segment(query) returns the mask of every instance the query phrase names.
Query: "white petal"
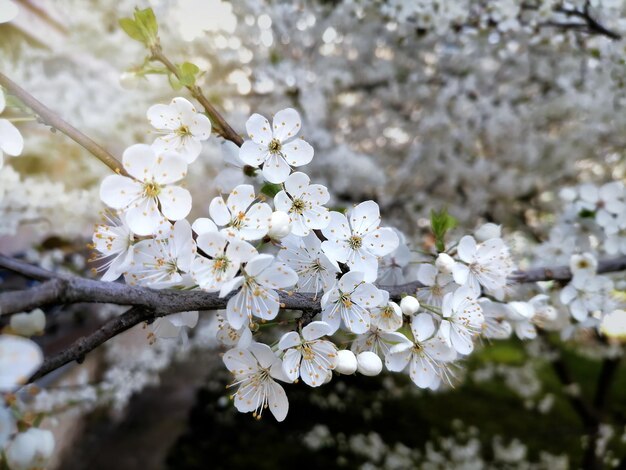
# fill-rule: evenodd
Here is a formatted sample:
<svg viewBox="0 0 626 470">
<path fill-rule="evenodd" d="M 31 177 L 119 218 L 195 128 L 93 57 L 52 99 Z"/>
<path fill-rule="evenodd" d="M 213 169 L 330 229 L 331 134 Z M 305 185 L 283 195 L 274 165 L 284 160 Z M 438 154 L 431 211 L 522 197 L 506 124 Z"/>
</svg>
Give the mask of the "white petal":
<svg viewBox="0 0 626 470">
<path fill-rule="evenodd" d="M 247 274 L 252 277 L 256 277 L 258 275 L 264 270 L 270 266 L 274 261 L 274 256 L 267 254 L 259 254 L 248 262 L 245 269 Z"/>
<path fill-rule="evenodd" d="M 159 196 L 159 200 L 161 204 L 161 210 L 164 216 L 170 220 L 180 220 L 187 216 L 191 210 L 192 202 L 191 194 L 185 189 L 178 186 L 168 186 L 164 188 Z"/>
<path fill-rule="evenodd" d="M 300 345 L 301 343 L 300 335 L 296 331 L 291 331 L 284 334 L 279 341 L 278 346 L 279 349 L 284 350 Z"/>
<path fill-rule="evenodd" d="M 458 254 L 461 259 L 469 264 L 472 260 L 476 252 L 476 242 L 472 236 L 467 235 L 460 239 L 457 249 Z"/>
<path fill-rule="evenodd" d="M 299 172 L 294 172 L 286 179 L 284 184 L 286 191 L 292 196 L 299 197 L 309 188 L 310 178 L 305 173 Z"/>
<path fill-rule="evenodd" d="M 129 228 L 136 234 L 141 236 L 145 236 L 154 234 L 163 220 L 163 217 L 159 211 L 155 200 L 151 198 L 145 198 L 136 206 L 131 207 L 126 213 L 126 217 Z"/>
<path fill-rule="evenodd" d="M 380 224 L 380 216 L 379 207 L 377 203 L 373 201 L 366 201 L 361 203 L 352 209 L 349 214 L 350 224 L 354 233 L 362 236 L 377 229 Z"/>
<path fill-rule="evenodd" d="M 363 238 L 363 247 L 377 256 L 384 256 L 393 252 L 399 246 L 399 238 L 393 229 L 389 228 L 382 228 L 369 233 Z"/>
<path fill-rule="evenodd" d="M 19 131 L 12 123 L 5 119 L 0 119 L 0 149 L 9 155 L 13 156 L 17 156 L 22 153 L 24 144 L 23 138 Z"/>
<path fill-rule="evenodd" d="M 286 143 L 282 146 L 282 152 L 288 164 L 295 167 L 303 166 L 311 162 L 314 155 L 314 148 L 308 143 L 301 139 L 294 139 L 293 141 Z"/>
<path fill-rule="evenodd" d="M 278 422 L 281 422 L 285 419 L 288 412 L 289 406 L 288 400 L 285 392 L 282 386 L 275 382 L 270 383 L 270 391 L 268 392 L 268 396 L 269 408 L 272 413 Z"/>
<path fill-rule="evenodd" d="M 338 283 L 338 287 L 342 292 L 347 293 L 353 292 L 359 284 L 362 284 L 364 275 L 362 272 L 354 271 L 350 271 L 342 276 Z"/>
<path fill-rule="evenodd" d="M 136 144 L 127 148 L 123 154 L 123 166 L 129 174 L 140 181 L 146 182 L 153 180 L 153 171 L 157 161 L 157 158 L 154 151 L 149 145 L 143 144 Z"/>
<path fill-rule="evenodd" d="M 408 364 L 411 358 L 412 354 L 412 344 L 401 343 L 391 348 L 385 359 L 385 363 L 388 370 L 395 372 L 399 372 L 404 370 Z"/>
<path fill-rule="evenodd" d="M 231 215 L 222 197 L 219 196 L 214 198 L 211 202 L 209 206 L 209 213 L 211 217 L 215 222 L 218 226 L 224 226 L 228 224 L 231 219 Z"/>
<path fill-rule="evenodd" d="M 150 123 L 154 128 L 164 130 L 174 130 L 180 126 L 180 119 L 176 108 L 170 105 L 157 104 L 150 107 L 147 112 L 147 117 Z"/>
<path fill-rule="evenodd" d="M 103 202 L 114 209 L 123 209 L 142 197 L 143 189 L 142 184 L 130 178 L 119 175 L 108 175 L 102 182 L 100 188 L 100 197 Z"/>
<path fill-rule="evenodd" d="M 321 247 L 325 255 L 332 261 L 344 263 L 346 262 L 351 252 L 351 250 L 347 244 L 344 240 L 334 240 L 330 239 L 322 242 Z"/>
<path fill-rule="evenodd" d="M 426 286 L 434 286 L 436 282 L 436 278 L 438 271 L 436 267 L 430 264 L 423 264 L 419 266 L 417 277 L 418 281 Z"/>
<path fill-rule="evenodd" d="M 272 131 L 268 120 L 259 114 L 254 113 L 246 122 L 246 129 L 249 136 L 252 141 L 258 144 L 263 144 L 266 148 L 272 139 Z M 243 158 L 240 153 L 240 157 Z"/>
<path fill-rule="evenodd" d="M 309 324 L 303 328 L 302 333 L 303 338 L 307 341 L 312 341 L 320 338 L 323 336 L 329 335 L 331 331 L 331 327 L 325 322 L 321 321 L 314 321 Z"/>
<path fill-rule="evenodd" d="M 268 159 L 265 161 L 262 172 L 265 179 L 270 182 L 276 184 L 284 182 L 289 175 L 291 171 L 290 167 L 282 156 L 278 155 L 270 155 Z"/>
<path fill-rule="evenodd" d="M 349 239 L 352 234 L 347 219 L 344 215 L 340 213 L 332 210 L 329 214 L 330 218 L 330 223 L 326 228 L 322 230 L 323 235 L 329 240 L 345 240 Z"/>
<path fill-rule="evenodd" d="M 223 254 L 225 250 L 227 239 L 224 235 L 218 232 L 208 232 L 198 236 L 196 243 L 198 248 L 208 255 L 214 258 L 219 256 Z"/>
<path fill-rule="evenodd" d="M 0 392 L 10 392 L 18 386 L 24 384 L 28 379 L 39 367 L 43 361 L 43 355 L 41 350 L 37 344 L 28 339 L 16 336 L 8 335 L 0 335 Z"/>
<path fill-rule="evenodd" d="M 262 368 L 269 368 L 274 362 L 278 361 L 278 358 L 269 346 L 263 343 L 253 342 L 249 347 L 249 349 L 258 361 Z"/>
<path fill-rule="evenodd" d="M 431 315 L 427 313 L 421 313 L 415 316 L 414 316 L 411 322 L 411 329 L 416 340 L 422 342 L 429 338 L 434 334 L 435 330 L 435 324 L 433 319 Z"/>
<path fill-rule="evenodd" d="M 246 349 L 240 349 L 236 348 L 228 351 L 224 354 L 223 359 L 224 363 L 229 371 L 237 375 L 247 374 L 255 371 L 258 367 L 257 361 L 250 351 Z"/>
<path fill-rule="evenodd" d="M 213 232 L 217 231 L 217 227 L 211 219 L 207 218 L 197 218 L 192 225 L 193 230 L 198 236 L 204 233 Z"/>
<path fill-rule="evenodd" d="M 301 353 L 296 349 L 289 349 L 285 354 L 283 358 L 282 366 L 283 372 L 289 380 L 289 381 L 293 382 L 299 377 L 300 373 Z M 290 333 L 295 333 L 299 340 L 299 336 L 294 332 Z"/>
<path fill-rule="evenodd" d="M 227 206 L 233 216 L 236 216 L 241 213 L 245 214 L 248 208 L 255 198 L 255 194 L 254 187 L 250 185 L 240 185 L 233 189 L 233 190 L 228 197 L 227 202 Z"/>
<path fill-rule="evenodd" d="M 166 154 L 157 158 L 156 163 L 153 168 L 154 180 L 160 184 L 170 184 L 178 181 L 184 178 L 187 173 L 187 162 L 183 157 L 172 154 Z"/>
<path fill-rule="evenodd" d="M 301 126 L 301 121 L 299 113 L 294 108 L 286 108 L 276 113 L 273 119 L 273 136 L 283 142 L 295 137 L 300 130 Z"/>
<path fill-rule="evenodd" d="M 293 286 L 298 282 L 298 275 L 289 267 L 285 263 L 275 262 L 256 276 L 257 282 L 263 286 L 275 289 L 281 289 Z"/>
<path fill-rule="evenodd" d="M 239 150 L 239 158 L 243 163 L 254 167 L 258 167 L 265 161 L 268 156 L 268 149 L 266 145 L 259 144 L 251 140 L 244 142 Z"/>
</svg>

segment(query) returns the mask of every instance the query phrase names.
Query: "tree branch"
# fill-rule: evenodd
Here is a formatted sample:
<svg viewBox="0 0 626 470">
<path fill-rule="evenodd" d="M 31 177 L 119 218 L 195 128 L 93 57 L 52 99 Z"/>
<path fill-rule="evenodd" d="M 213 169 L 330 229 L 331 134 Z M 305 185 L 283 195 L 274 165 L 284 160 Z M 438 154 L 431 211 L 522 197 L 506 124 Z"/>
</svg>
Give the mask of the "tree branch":
<svg viewBox="0 0 626 470">
<path fill-rule="evenodd" d="M 0 309 L 3 316 L 52 304 L 91 303 L 105 303 L 141 307 L 149 309 L 160 314 L 174 313 L 197 310 L 213 310 L 225 308 L 229 297 L 220 298 L 217 293 L 208 293 L 201 290 L 176 290 L 172 289 L 156 290 L 151 288 L 87 279 L 75 276 L 57 274 L 28 264 L 0 254 L 0 267 L 46 282 L 25 290 L 0 293 Z M 510 277 L 510 281 L 516 283 L 527 283 L 550 280 L 567 281 L 571 279 L 571 272 L 567 266 L 559 266 L 533 269 L 526 271 L 517 271 Z M 311 293 L 295 293 L 280 293 L 280 299 L 284 309 L 311 311 L 319 308 L 319 298 Z M 402 285 L 381 287 L 389 292 L 391 299 L 398 300 L 405 294 L 412 294 L 423 285 L 418 282 L 412 282 Z M 626 256 L 599 262 L 598 272 L 611 272 L 626 270 Z"/>
<path fill-rule="evenodd" d="M 91 153 L 114 171 L 124 175 L 127 175 L 120 161 L 101 146 L 61 118 L 55 113 L 10 79 L 4 74 L 0 73 L 0 84 L 23 102 L 27 106 L 33 110 L 41 119 L 47 125 L 62 132 Z"/>
<path fill-rule="evenodd" d="M 191 93 L 194 98 L 202 105 L 209 116 L 214 126 L 217 133 L 224 138 L 234 143 L 239 147 L 243 144 L 244 140 L 228 123 L 208 100 L 204 95 L 199 87 L 195 85 L 185 86 Z M 151 59 L 161 62 L 177 79 L 181 79 L 179 70 L 165 55 L 162 50 L 161 46 L 158 44 L 151 49 Z"/>
</svg>

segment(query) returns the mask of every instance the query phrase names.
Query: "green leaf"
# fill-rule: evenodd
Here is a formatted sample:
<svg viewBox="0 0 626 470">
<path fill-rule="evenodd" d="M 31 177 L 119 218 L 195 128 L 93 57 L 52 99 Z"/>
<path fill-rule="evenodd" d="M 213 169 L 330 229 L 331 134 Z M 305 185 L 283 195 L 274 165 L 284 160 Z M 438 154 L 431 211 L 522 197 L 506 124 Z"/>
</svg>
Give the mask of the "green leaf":
<svg viewBox="0 0 626 470">
<path fill-rule="evenodd" d="M 279 192 L 283 189 L 282 186 L 283 185 L 271 183 L 266 183 L 261 189 L 261 193 L 273 198 Z"/>
<path fill-rule="evenodd" d="M 431 220 L 431 228 L 435 238 L 435 243 L 437 251 L 441 252 L 445 251 L 445 236 L 448 231 L 454 228 L 458 225 L 458 220 L 448 213 L 446 208 L 439 211 L 431 210 L 430 218 Z"/>
<path fill-rule="evenodd" d="M 158 31 L 158 25 L 155 14 L 151 8 L 147 8 L 142 10 L 136 9 L 134 13 L 135 20 L 139 28 L 143 30 L 146 38 L 156 38 Z"/>
<path fill-rule="evenodd" d="M 178 67 L 179 71 L 179 79 L 181 84 L 185 86 L 193 86 L 196 80 L 196 76 L 200 70 L 195 64 L 189 62 L 185 62 Z"/>
<path fill-rule="evenodd" d="M 172 88 L 177 91 L 181 89 L 183 86 L 179 80 L 178 80 L 174 74 L 170 73 L 168 76 L 168 79 Z"/>
<path fill-rule="evenodd" d="M 135 40 L 140 42 L 145 43 L 144 36 L 141 30 L 132 18 L 123 18 L 119 20 L 119 24 L 123 31 L 130 37 Z"/>
</svg>

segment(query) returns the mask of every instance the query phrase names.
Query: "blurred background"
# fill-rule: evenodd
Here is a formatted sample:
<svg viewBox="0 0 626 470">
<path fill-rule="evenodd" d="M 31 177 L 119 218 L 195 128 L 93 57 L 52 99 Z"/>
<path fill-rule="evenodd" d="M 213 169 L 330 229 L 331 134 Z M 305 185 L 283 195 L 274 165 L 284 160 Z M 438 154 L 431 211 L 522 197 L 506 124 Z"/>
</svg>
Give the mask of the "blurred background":
<svg viewBox="0 0 626 470">
<path fill-rule="evenodd" d="M 152 7 L 157 15 L 162 48 L 174 63 L 193 62 L 202 70 L 197 83 L 235 129 L 244 135 L 246 117 L 256 111 L 268 117 L 287 106 L 300 110 L 304 137 L 316 150 L 308 171 L 312 179 L 329 187 L 333 198 L 328 206 L 345 207 L 369 198 L 378 202 L 385 222 L 400 229 L 414 248 L 428 249 L 433 242 L 428 233 L 428 211 L 445 207 L 460 220 L 459 234 L 490 221 L 501 225 L 521 267 L 566 262 L 556 251 L 549 255 L 534 249 L 547 240 L 560 206 L 558 192 L 564 187 L 624 179 L 626 129 L 625 56 L 626 4 L 620 1 L 597 0 L 588 4 L 605 33 L 563 10 L 583 11 L 586 2 L 457 1 L 347 0 L 290 1 L 152 0 L 20 0 L 18 18 L 0 26 L 0 70 L 72 124 L 118 156 L 130 145 L 155 139 L 145 115 L 149 106 L 189 94 L 173 89 L 166 75 L 146 73 L 144 46 L 130 39 L 117 24 L 120 18 L 131 16 L 135 7 Z M 50 414 L 45 425 L 54 430 L 58 445 L 54 466 L 61 469 L 116 469 L 280 468 L 295 464 L 303 468 L 581 468 L 586 429 L 571 404 L 571 394 L 593 395 L 600 372 L 600 353 L 594 344 L 562 345 L 562 360 L 580 391 L 571 391 L 549 357 L 554 346 L 545 338 L 523 343 L 515 339 L 494 343 L 472 355 L 454 388 L 435 393 L 418 390 L 402 376 L 341 378 L 313 392 L 298 385 L 286 386 L 292 410 L 284 423 L 237 414 L 228 403 L 228 376 L 216 351 L 213 322 L 207 315 L 182 348 L 176 340 L 148 344 L 146 328 L 136 327 L 89 356 L 84 364 L 66 367 L 45 380 L 48 389 L 32 399 Z M 43 264 L 87 274 L 88 242 L 103 206 L 98 197 L 99 182 L 110 170 L 66 137 L 33 120 L 27 109 L 14 102 L 4 114 L 21 119 L 17 124 L 25 140 L 24 154 L 7 160 L 0 172 L 0 251 Z M 219 139 L 211 138 L 190 169 L 187 185 L 194 197 L 193 218 L 207 215 L 210 198 L 244 181 L 241 171 L 224 165 Z M 51 310 L 46 335 L 38 340 L 47 353 L 54 353 L 120 311 L 116 308 L 75 306 Z M 600 430 L 607 467 L 626 468 L 626 372 L 621 368 L 610 392 L 611 424 Z"/>
</svg>

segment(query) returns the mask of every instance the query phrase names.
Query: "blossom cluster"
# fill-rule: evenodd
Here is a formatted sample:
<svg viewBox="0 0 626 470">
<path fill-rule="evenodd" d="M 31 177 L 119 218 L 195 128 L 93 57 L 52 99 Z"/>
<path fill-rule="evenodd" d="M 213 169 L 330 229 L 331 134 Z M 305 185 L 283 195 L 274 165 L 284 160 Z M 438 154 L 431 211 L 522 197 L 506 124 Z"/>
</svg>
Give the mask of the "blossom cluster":
<svg viewBox="0 0 626 470">
<path fill-rule="evenodd" d="M 390 371 L 407 372 L 418 387 L 436 389 L 443 383 L 450 384 L 453 376 L 452 365 L 473 351 L 476 338 L 498 330 L 494 337 L 515 330 L 520 337 L 530 337 L 535 310 L 532 304 L 491 302 L 484 295 L 502 300 L 514 264 L 497 226 L 485 225 L 472 236 L 464 236 L 448 250 L 433 250 L 416 272 L 419 289 L 413 285 L 398 306 L 389 293 L 397 283 L 405 281 L 411 253 L 402 234 L 395 229 L 382 226 L 379 205 L 373 201 L 362 202 L 344 212 L 327 208 L 331 196 L 325 186 L 315 183 L 300 169 L 311 161 L 315 150 L 301 136 L 300 114 L 290 107 L 276 113 L 271 121 L 255 113 L 246 122 L 248 138 L 239 149 L 223 144 L 229 161 L 266 181 L 259 196 L 252 184 L 238 184 L 228 195 L 215 197 L 202 208 L 208 216 L 186 221 L 193 202 L 182 182 L 211 130 L 209 121 L 186 100 L 178 97 L 168 105 L 154 105 L 148 112 L 148 118 L 159 134 L 152 145 L 135 144 L 123 153 L 124 174 L 105 177 L 99 194 L 111 211 L 104 222 L 96 226 L 92 246 L 98 251 L 105 280 L 113 281 L 122 275 L 127 283 L 156 288 L 200 289 L 229 298 L 218 338 L 231 349 L 223 356 L 227 368 L 234 374 L 237 390 L 232 397 L 238 410 L 260 416 L 267 407 L 279 421 L 285 418 L 289 406 L 285 392 L 276 380 L 289 383 L 300 379 L 310 387 L 322 386 L 336 373 L 378 375 L 385 364 Z M 296 329 L 286 332 L 274 348 L 266 345 L 257 331 L 259 324 L 276 321 L 281 309 L 281 293 L 311 293 L 320 303 L 319 319 L 300 320 Z M 189 312 L 162 319 L 154 326 L 152 336 L 176 336 L 176 331 L 197 324 L 198 312 Z M 339 349 L 337 341 L 347 334 L 353 340 L 351 349 Z M 492 304 L 501 306 L 505 313 L 493 313 Z"/>
</svg>

